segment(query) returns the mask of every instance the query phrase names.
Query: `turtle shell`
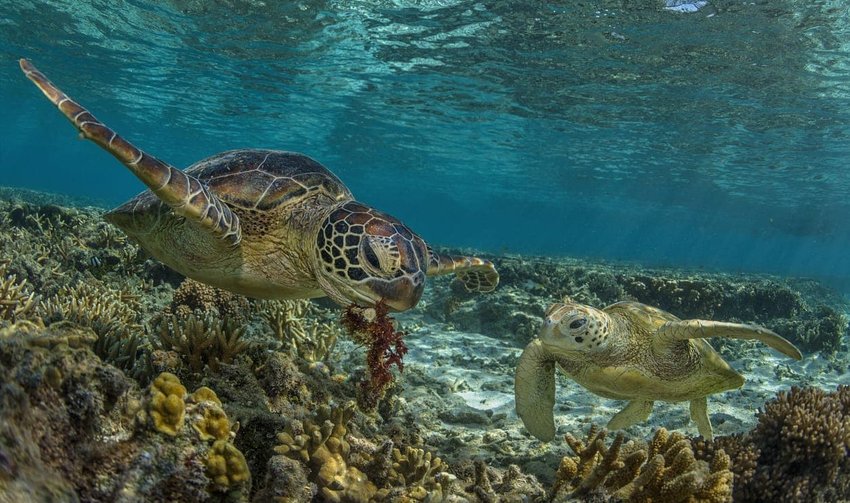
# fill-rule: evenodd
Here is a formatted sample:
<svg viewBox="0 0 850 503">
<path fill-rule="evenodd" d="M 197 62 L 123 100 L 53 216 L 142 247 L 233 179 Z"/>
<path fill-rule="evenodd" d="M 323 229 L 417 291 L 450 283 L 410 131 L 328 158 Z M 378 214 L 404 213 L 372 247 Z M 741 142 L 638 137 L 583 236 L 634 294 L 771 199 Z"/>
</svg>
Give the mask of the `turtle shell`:
<svg viewBox="0 0 850 503">
<path fill-rule="evenodd" d="M 224 202 L 233 208 L 249 209 L 263 212 L 271 210 L 311 195 L 320 195 L 329 202 L 348 200 L 354 198 L 346 186 L 333 173 L 318 162 L 300 153 L 271 150 L 250 149 L 225 151 L 197 162 L 184 171 L 197 178 Z M 145 191 L 108 213 L 114 223 L 122 220 L 121 215 L 131 216 L 160 210 L 162 203 L 151 191 Z"/>
<path fill-rule="evenodd" d="M 186 172 L 206 183 L 211 190 L 230 206 L 267 211 L 294 200 L 300 199 L 312 193 L 320 193 L 336 201 L 351 199 L 352 195 L 339 178 L 318 162 L 300 153 L 270 150 L 233 150 L 218 154 L 198 162 L 189 167 Z"/>
</svg>

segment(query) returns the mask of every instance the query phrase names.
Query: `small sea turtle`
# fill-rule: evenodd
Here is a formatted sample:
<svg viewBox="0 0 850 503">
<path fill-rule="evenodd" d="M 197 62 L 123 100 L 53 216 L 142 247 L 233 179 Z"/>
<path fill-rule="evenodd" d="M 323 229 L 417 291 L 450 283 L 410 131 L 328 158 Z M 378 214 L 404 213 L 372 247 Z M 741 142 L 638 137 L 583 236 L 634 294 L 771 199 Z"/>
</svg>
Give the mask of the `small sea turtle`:
<svg viewBox="0 0 850 503">
<path fill-rule="evenodd" d="M 690 414 L 702 437 L 712 439 L 712 429 L 707 410 L 707 395 L 743 386 L 744 378 L 729 366 L 704 338 L 713 337 L 759 340 L 786 355 L 798 360 L 802 357 L 798 349 L 785 339 L 761 326 L 701 320 L 682 320 L 665 311 L 636 302 L 618 302 L 600 310 L 566 299 L 561 303 L 555 303 L 548 309 L 540 336 L 527 345 L 520 358 L 515 377 L 516 410 L 528 430 L 540 440 L 549 441 L 555 436 L 553 414 L 556 364 L 580 385 L 600 396 L 630 402 L 607 423 L 610 429 L 622 429 L 647 419 L 656 400 L 672 402 L 690 401 Z"/>
<path fill-rule="evenodd" d="M 217 287 L 256 298 L 313 298 L 327 295 L 338 304 L 370 306 L 382 300 L 398 312 L 415 306 L 423 291 L 426 276 L 454 272 L 469 291 L 490 292 L 497 286 L 499 277 L 492 263 L 481 258 L 438 254 L 398 219 L 354 200 L 352 194 L 336 176 L 318 162 L 300 153 L 271 150 L 232 150 L 204 159 L 181 171 L 133 146 L 53 85 L 29 61 L 21 59 L 20 68 L 78 129 L 83 137 L 94 141 L 118 159 L 150 189 L 106 214 L 106 218 L 136 240 L 151 255 L 183 275 Z"/>
</svg>

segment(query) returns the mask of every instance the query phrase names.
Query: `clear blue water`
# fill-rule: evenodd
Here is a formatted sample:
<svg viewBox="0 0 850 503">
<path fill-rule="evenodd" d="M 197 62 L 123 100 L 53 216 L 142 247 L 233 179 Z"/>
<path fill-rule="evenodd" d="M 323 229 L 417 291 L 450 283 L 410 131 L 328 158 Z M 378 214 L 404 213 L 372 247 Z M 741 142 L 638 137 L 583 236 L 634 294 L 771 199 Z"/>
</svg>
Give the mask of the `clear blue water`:
<svg viewBox="0 0 850 503">
<path fill-rule="evenodd" d="M 132 142 L 179 167 L 228 148 L 257 147 L 299 151 L 314 157 L 340 176 L 360 200 L 400 217 L 431 243 L 488 250 L 629 260 L 647 263 L 814 276 L 850 288 L 850 165 L 850 11 L 843 1 L 715 1 L 692 14 L 666 10 L 664 0 L 556 2 L 403 0 L 282 2 L 252 0 L 143 2 L 1 0 L 0 9 L 0 90 L 4 120 L 0 128 L 0 184 L 92 197 L 112 206 L 143 189 L 139 181 L 95 145 L 77 140 L 73 129 L 18 71 L 17 58 L 28 57 L 59 86 Z"/>
</svg>

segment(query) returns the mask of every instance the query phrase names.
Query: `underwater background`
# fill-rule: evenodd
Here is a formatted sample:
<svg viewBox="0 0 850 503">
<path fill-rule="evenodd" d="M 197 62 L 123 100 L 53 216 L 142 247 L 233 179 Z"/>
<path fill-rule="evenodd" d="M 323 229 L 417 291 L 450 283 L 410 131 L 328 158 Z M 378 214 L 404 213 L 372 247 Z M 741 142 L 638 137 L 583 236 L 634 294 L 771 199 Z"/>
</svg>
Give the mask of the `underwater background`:
<svg viewBox="0 0 850 503">
<path fill-rule="evenodd" d="M 522 1 L 381 0 L 278 2 L 267 0 L 0 1 L 0 206 L 0 503 L 29 501 L 476 502 L 577 501 L 850 501 L 850 259 L 850 10 L 843 0 L 797 1 L 645 0 L 536 2 Z M 450 276 L 431 277 L 416 308 L 366 321 L 328 300 L 254 300 L 194 281 L 163 265 L 103 218 L 103 212 L 133 197 L 144 187 L 123 165 L 77 133 L 19 70 L 24 57 L 100 120 L 144 150 L 182 169 L 214 153 L 244 147 L 302 152 L 325 165 L 363 202 L 399 218 L 441 253 L 474 254 L 493 262 L 501 281 L 493 293 L 471 293 Z M 549 443 L 533 436 L 516 412 L 515 376 L 524 348 L 538 340 L 549 306 L 566 296 L 597 309 L 622 300 L 643 302 L 683 318 L 758 324 L 786 338 L 803 352 L 799 362 L 756 341 L 711 338 L 718 355 L 746 379 L 744 386 L 707 397 L 714 439 L 702 438 L 684 403 L 657 402 L 648 419 L 614 432 L 603 428 L 626 402 L 598 396 L 559 372 L 553 412 L 557 437 Z M 378 376 L 387 380 L 377 395 L 366 392 Z"/>
<path fill-rule="evenodd" d="M 22 1 L 1 2 L 0 90 L 7 119 L 0 145 L 3 184 L 90 197 L 112 206 L 139 192 L 138 182 L 104 153 L 76 139 L 16 68 L 17 58 L 26 57 L 97 116 L 134 143 L 178 167 L 231 148 L 271 148 L 304 152 L 336 172 L 360 200 L 393 213 L 433 243 L 490 250 L 631 260 L 649 263 L 816 276 L 845 287 L 850 276 L 848 209 L 850 139 L 850 15 L 843 1 L 683 2 L 665 1 L 515 2 L 414 1 L 292 2 L 238 1 L 102 2 Z"/>
</svg>

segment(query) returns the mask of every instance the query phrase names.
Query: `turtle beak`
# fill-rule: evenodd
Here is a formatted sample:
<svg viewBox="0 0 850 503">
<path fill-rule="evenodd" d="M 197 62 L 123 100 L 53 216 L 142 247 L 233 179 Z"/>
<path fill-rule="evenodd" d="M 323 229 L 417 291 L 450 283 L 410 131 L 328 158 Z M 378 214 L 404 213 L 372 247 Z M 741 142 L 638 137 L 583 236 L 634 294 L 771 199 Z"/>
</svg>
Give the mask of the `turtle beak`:
<svg viewBox="0 0 850 503">
<path fill-rule="evenodd" d="M 421 297 L 424 290 L 424 273 L 419 272 L 412 277 L 402 277 L 396 278 L 391 281 L 369 281 L 372 292 L 376 295 L 375 303 L 382 300 L 393 310 L 399 312 L 408 310 L 416 306 Z"/>
</svg>

